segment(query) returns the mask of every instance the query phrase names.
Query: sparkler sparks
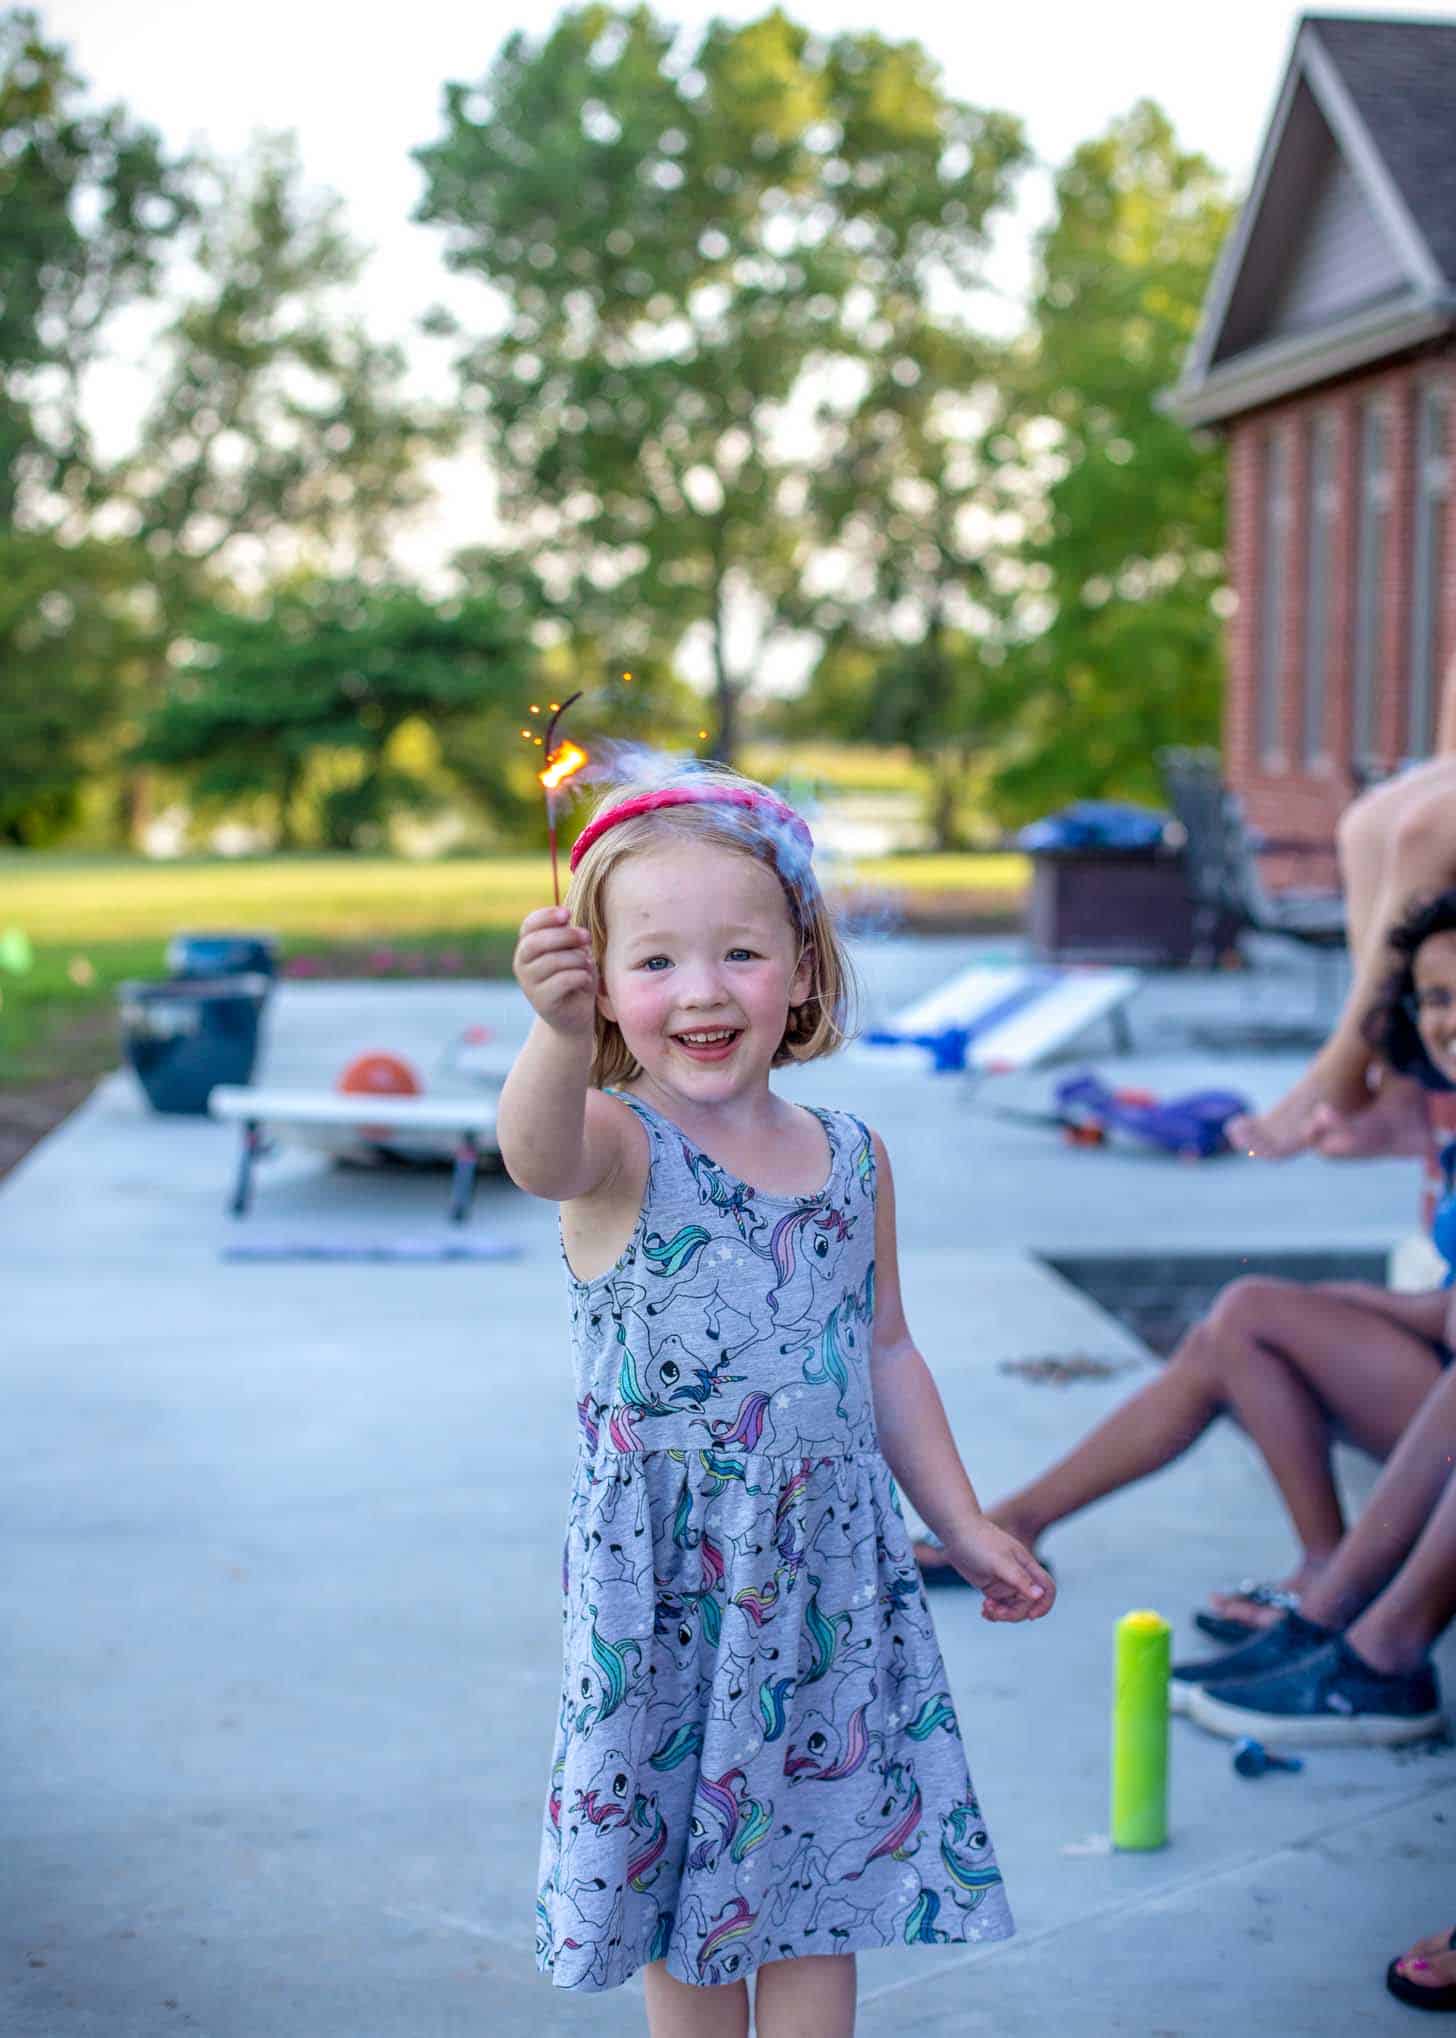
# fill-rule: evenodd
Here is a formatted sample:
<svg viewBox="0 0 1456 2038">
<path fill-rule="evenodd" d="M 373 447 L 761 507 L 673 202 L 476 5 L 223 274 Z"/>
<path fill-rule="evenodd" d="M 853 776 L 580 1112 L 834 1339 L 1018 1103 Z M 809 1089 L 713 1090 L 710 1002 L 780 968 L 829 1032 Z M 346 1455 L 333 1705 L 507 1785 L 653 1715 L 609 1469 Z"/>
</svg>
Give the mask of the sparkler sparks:
<svg viewBox="0 0 1456 2038">
<path fill-rule="evenodd" d="M 564 738 L 552 753 L 546 766 L 538 775 L 541 784 L 550 792 L 556 790 L 579 771 L 588 761 L 588 753 L 569 738 Z"/>
</svg>

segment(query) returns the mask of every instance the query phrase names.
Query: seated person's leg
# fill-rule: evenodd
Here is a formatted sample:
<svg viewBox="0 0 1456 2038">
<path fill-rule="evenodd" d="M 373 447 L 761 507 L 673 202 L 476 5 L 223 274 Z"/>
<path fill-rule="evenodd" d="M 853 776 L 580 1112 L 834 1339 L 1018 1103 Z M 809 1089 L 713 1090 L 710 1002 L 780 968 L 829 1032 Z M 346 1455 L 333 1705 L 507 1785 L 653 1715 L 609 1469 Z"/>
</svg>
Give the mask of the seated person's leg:
<svg viewBox="0 0 1456 2038">
<path fill-rule="evenodd" d="M 1333 1417 L 1360 1446 L 1384 1458 L 1440 1373 L 1437 1346 L 1446 1307 L 1443 1297 L 1396 1296 L 1356 1283 L 1322 1289 L 1274 1279 L 1250 1278 L 1226 1288 L 1207 1318 L 1187 1335 L 1158 1377 L 1097 1426 L 1074 1450 L 1038 1478 L 987 1509 L 989 1516 L 1031 1548 L 1047 1530 L 1094 1502 L 1162 1468 L 1188 1449 L 1221 1412 L 1233 1413 L 1263 1454 L 1289 1511 L 1302 1550 L 1289 1583 L 1297 1591 L 1309 1582 L 1339 1542 L 1344 1524 L 1329 1465 L 1329 1424 Z M 933 1546 L 915 1546 L 926 1573 L 938 1560 Z M 1243 1607 L 1251 1626 L 1278 1614 Z"/>
<path fill-rule="evenodd" d="M 1278 1738 L 1282 1742 L 1374 1741 L 1395 1744 L 1429 1735 L 1441 1726 L 1440 1696 L 1429 1654 L 1456 1614 L 1456 1371 L 1448 1367 L 1405 1432 L 1359 1517 L 1320 1576 L 1304 1594 L 1300 1614 L 1287 1617 L 1271 1634 L 1211 1663 L 1176 1668 L 1179 1708 L 1216 1733 Z"/>
</svg>

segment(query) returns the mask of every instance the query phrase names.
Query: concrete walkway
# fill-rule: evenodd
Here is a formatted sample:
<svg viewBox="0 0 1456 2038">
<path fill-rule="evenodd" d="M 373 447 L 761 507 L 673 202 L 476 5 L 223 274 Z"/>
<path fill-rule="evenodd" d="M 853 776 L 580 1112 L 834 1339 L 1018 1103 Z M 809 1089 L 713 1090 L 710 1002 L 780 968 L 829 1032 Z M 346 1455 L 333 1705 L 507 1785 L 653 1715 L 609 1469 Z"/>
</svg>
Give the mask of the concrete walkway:
<svg viewBox="0 0 1456 2038">
<path fill-rule="evenodd" d="M 473 1225 L 521 1246 L 517 1261 L 469 1265 L 227 1265 L 218 1260 L 234 1140 L 223 1127 L 151 1117 L 118 1075 L 0 1190 L 0 1536 L 0 1619 L 12 1645 L 3 1720 L 7 1841 L 0 1854 L 6 2037 L 476 2038 L 642 2030 L 640 1989 L 573 2001 L 534 1976 L 531 1917 L 537 1830 L 558 1680 L 560 1531 L 574 1434 L 553 1213 L 497 1179 L 484 1183 Z M 1070 2015 L 1087 2034 L 1394 2034 L 1411 2022 L 1380 1986 L 1386 1960 L 1418 1933 L 1456 1920 L 1456 1758 L 1446 1751 L 1320 1753 L 1299 1777 L 1236 1778 L 1225 1745 L 1176 1722 L 1171 1846 L 1141 1858 L 1106 1851 L 1106 1744 L 1112 1622 L 1131 1605 L 1164 1609 L 1189 1651 L 1188 1613 L 1210 1585 L 1287 1561 L 1288 1531 L 1246 1444 L 1220 1430 L 1179 1466 L 1097 1508 L 1051 1541 L 1062 1597 L 1052 1619 L 1029 1631 L 986 1628 L 970 1595 L 942 1595 L 937 1617 L 977 1781 L 1000 1851 L 1021 1935 L 985 1952 L 907 1948 L 862 1959 L 860 2031 L 1038 2038 Z M 795 1094 L 850 1104 L 884 1133 L 897 1169 L 906 1304 L 981 1492 L 988 1500 L 1071 1442 L 1127 1392 L 1147 1363 L 1130 1336 L 1031 1257 L 1044 1252 L 1371 1250 L 1409 1230 L 1416 1190 L 1409 1165 L 1186 1168 L 1125 1154 L 1069 1154 L 1048 1135 L 994 1118 L 960 1083 L 884 1074 L 861 1061 L 796 1075 Z M 471 1020 L 524 1030 L 510 986 L 286 987 L 274 1012 L 267 1078 L 325 1080 L 362 1047 L 401 1046 L 431 1075 L 443 1042 Z M 437 1177 L 339 1175 L 300 1155 L 265 1167 L 250 1227 L 318 1233 L 438 1229 L 445 1193 Z M 1098 1064 L 1128 1081 L 1217 1080 L 1272 1098 L 1297 1062 L 1209 1063 L 1180 1032 L 1192 1002 L 1248 998 L 1248 986 L 1167 982 L 1144 994 L 1130 1061 Z M 966 962 L 973 943 L 890 944 L 867 956 L 873 998 L 907 997 Z M 1074 1351 L 1108 1361 L 1105 1375 L 1056 1388 L 1001 1371 L 1002 1361 Z M 1014 1092 L 1042 1102 L 1048 1074 Z M 1438 1660 L 1456 1690 L 1456 1648 Z"/>
</svg>

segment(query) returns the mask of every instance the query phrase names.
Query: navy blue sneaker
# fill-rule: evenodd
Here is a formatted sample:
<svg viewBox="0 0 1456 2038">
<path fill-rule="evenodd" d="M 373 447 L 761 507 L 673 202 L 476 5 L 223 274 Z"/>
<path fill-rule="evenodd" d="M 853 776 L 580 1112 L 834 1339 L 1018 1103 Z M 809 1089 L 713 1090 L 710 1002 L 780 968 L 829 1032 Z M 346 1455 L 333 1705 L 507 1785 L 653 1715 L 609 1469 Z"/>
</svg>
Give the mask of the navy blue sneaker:
<svg viewBox="0 0 1456 2038">
<path fill-rule="evenodd" d="M 1185 1714 L 1190 1711 L 1190 1696 L 1195 1687 L 1220 1687 L 1230 1681 L 1244 1683 L 1280 1669 L 1326 1645 L 1333 1637 L 1334 1631 L 1304 1619 L 1298 1612 L 1287 1612 L 1277 1624 L 1218 1658 L 1172 1666 L 1169 1682 L 1169 1711 Z"/>
<path fill-rule="evenodd" d="M 1347 1744 L 1400 1745 L 1439 1734 L 1445 1725 L 1435 1671 L 1429 1661 L 1410 1673 L 1382 1673 L 1368 1664 L 1338 1635 L 1322 1647 L 1281 1669 L 1241 1682 L 1221 1682 L 1212 1688 L 1192 1686 L 1185 1711 L 1199 1725 L 1228 1739 L 1251 1735 L 1275 1747 Z"/>
</svg>

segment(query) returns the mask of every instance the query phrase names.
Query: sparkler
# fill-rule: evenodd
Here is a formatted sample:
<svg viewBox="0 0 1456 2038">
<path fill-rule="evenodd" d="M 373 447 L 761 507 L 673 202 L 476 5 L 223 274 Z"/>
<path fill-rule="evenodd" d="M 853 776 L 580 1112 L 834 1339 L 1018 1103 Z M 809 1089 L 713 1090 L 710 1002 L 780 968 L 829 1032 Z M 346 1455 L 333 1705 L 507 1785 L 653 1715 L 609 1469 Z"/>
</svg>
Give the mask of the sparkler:
<svg viewBox="0 0 1456 2038">
<path fill-rule="evenodd" d="M 564 736 L 558 745 L 556 738 L 557 727 L 563 715 L 582 696 L 579 691 L 560 704 L 552 703 L 552 712 L 543 743 L 545 764 L 537 776 L 545 792 L 551 859 L 554 904 L 560 905 L 556 792 L 588 762 L 588 752 Z"/>
</svg>

